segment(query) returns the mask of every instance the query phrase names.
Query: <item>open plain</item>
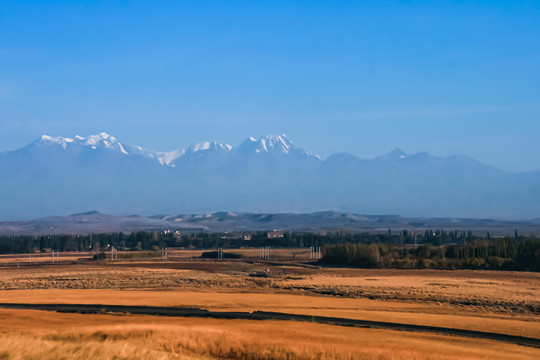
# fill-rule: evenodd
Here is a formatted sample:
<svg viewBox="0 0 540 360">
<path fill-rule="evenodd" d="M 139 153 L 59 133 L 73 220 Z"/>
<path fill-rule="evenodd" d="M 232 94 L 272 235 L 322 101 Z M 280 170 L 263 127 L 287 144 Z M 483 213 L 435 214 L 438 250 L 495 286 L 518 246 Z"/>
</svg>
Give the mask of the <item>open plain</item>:
<svg viewBox="0 0 540 360">
<path fill-rule="evenodd" d="M 269 260 L 259 260 L 257 249 L 230 250 L 243 255 L 242 259 L 200 259 L 202 251 L 172 249 L 167 259 L 147 258 L 92 261 L 91 253 L 62 253 L 54 264 L 50 254 L 0 256 L 0 359 L 59 359 L 82 358 L 105 359 L 368 359 L 533 359 L 540 357 L 540 348 L 506 341 L 431 332 L 348 326 L 317 323 L 316 316 L 464 330 L 514 336 L 540 340 L 540 274 L 527 272 L 360 269 L 320 267 L 309 258 L 309 249 L 273 249 Z M 312 316 L 314 321 L 272 320 L 255 320 L 239 317 L 217 318 L 201 316 L 161 316 L 108 311 L 106 307 L 114 305 L 199 309 L 213 312 L 250 314 L 259 311 Z M 62 312 L 14 308 L 8 304 L 100 304 L 104 308 L 96 313 Z"/>
</svg>

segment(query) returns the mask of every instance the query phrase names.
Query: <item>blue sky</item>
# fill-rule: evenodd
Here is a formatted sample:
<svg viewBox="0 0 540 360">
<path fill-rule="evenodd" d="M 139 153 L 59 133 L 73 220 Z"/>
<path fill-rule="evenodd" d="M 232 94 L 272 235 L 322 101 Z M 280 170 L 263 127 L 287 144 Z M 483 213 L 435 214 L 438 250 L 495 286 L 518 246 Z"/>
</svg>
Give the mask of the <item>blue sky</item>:
<svg viewBox="0 0 540 360">
<path fill-rule="evenodd" d="M 515 171 L 540 170 L 540 2 L 536 1 L 436 1 L 255 1 L 5 1 L 0 2 L 0 150 L 15 150 L 43 134 L 63 136 L 84 135 L 106 131 L 123 141 L 156 150 L 173 150 L 204 140 L 219 139 L 235 146 L 249 135 L 258 136 L 270 133 L 286 133 L 297 144 L 324 156 L 337 152 L 348 152 L 361 157 L 373 157 L 397 147 L 411 153 L 425 151 L 435 155 L 465 154 L 489 164 Z"/>
</svg>

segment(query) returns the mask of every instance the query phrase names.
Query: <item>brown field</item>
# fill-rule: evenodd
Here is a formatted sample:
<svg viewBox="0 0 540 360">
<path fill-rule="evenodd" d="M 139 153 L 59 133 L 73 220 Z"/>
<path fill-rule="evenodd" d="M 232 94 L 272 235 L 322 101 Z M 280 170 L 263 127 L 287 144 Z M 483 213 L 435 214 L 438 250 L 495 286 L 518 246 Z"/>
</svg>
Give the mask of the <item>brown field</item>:
<svg viewBox="0 0 540 360">
<path fill-rule="evenodd" d="M 87 262 L 91 254 L 72 253 L 60 254 L 60 261 L 52 265 L 50 254 L 27 256 L 0 256 L 0 303 L 70 303 L 194 307 L 217 311 L 254 311 L 258 310 L 448 327 L 540 338 L 540 275 L 535 273 L 475 271 L 396 270 L 373 270 L 321 268 L 308 263 L 309 252 L 304 249 L 272 251 L 273 259 L 265 262 L 258 259 L 258 250 L 233 250 L 246 256 L 243 260 L 200 260 L 201 251 L 171 250 L 168 260 L 154 259 Z M 72 314 L 30 310 L 0 309 L 0 359 L 66 359 L 77 358 L 110 359 L 409 359 L 540 359 L 540 349 L 496 341 L 401 331 L 356 328 L 289 321 L 228 320 L 204 318 L 172 318 L 144 315 L 108 314 Z"/>
</svg>

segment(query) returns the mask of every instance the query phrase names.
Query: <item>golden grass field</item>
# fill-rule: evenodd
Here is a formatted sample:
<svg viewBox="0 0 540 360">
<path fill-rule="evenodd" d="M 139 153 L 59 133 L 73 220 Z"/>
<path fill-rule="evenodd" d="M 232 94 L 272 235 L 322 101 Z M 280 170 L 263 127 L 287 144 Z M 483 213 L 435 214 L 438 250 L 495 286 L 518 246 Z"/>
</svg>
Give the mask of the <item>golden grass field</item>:
<svg viewBox="0 0 540 360">
<path fill-rule="evenodd" d="M 307 264 L 309 254 L 305 249 L 276 251 L 270 262 L 260 261 L 256 250 L 243 250 L 246 260 L 199 260 L 200 251 L 170 251 L 169 260 L 153 259 L 90 262 L 77 260 L 89 254 L 61 254 L 59 263 L 52 264 L 49 256 L 34 256 L 30 264 L 27 256 L 0 256 L 0 303 L 48 303 L 105 304 L 193 307 L 217 311 L 268 311 L 416 324 L 475 330 L 540 338 L 540 275 L 533 273 L 474 271 L 399 270 L 375 270 L 320 268 Z M 0 359 L 361 359 L 540 359 L 540 349 L 496 341 L 401 331 L 359 328 L 290 321 L 227 320 L 204 318 L 173 318 L 146 315 L 57 313 L 48 311 L 0 309 Z"/>
</svg>

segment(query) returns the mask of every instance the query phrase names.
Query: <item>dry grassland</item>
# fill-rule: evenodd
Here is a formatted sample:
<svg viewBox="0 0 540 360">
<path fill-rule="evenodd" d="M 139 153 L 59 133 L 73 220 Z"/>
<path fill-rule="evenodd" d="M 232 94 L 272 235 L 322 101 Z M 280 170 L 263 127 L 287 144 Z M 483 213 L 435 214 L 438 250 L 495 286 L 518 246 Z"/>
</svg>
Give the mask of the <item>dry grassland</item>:
<svg viewBox="0 0 540 360">
<path fill-rule="evenodd" d="M 511 315 L 464 311 L 446 306 L 437 306 L 397 301 L 386 301 L 363 299 L 331 298 L 318 296 L 258 293 L 248 292 L 237 293 L 209 291 L 202 292 L 192 289 L 169 291 L 128 291 L 106 290 L 61 290 L 30 290 L 0 292 L 0 302 L 29 303 L 41 302 L 48 303 L 97 304 L 169 306 L 191 308 L 202 308 L 215 311 L 245 311 L 250 312 L 260 310 L 299 314 L 326 316 L 427 325 L 502 333 L 540 338 L 540 319 L 523 314 Z"/>
<path fill-rule="evenodd" d="M 14 259 L 0 258 L 0 302 L 106 304 L 193 307 L 219 311 L 270 311 L 427 325 L 485 331 L 540 338 L 540 275 L 532 273 L 473 271 L 319 269 L 297 259 L 304 257 L 305 249 L 294 252 L 295 260 L 285 250 L 280 259 L 262 263 L 258 259 L 215 261 L 196 260 L 196 252 L 171 252 L 173 259 L 106 262 L 75 262 L 80 254 L 66 254 L 61 264 L 37 263 L 15 265 Z M 491 341 L 428 334 L 354 328 L 295 322 L 168 318 L 143 316 L 82 315 L 23 310 L 0 310 L 0 359 L 55 359 L 66 358 L 125 359 L 220 358 L 243 359 L 475 359 L 540 358 L 538 349 Z"/>
<path fill-rule="evenodd" d="M 340 327 L 326 325 L 271 321 L 265 322 L 238 320 L 192 319 L 175 319 L 146 316 L 127 316 L 60 314 L 46 312 L 21 310 L 14 312 L 0 311 L 0 319 L 9 325 L 0 339 L 0 358 L 13 359 L 56 359 L 63 358 L 122 359 L 274 359 L 499 359 L 532 359 L 540 355 L 539 349 L 499 343 L 485 340 L 475 340 L 425 334 Z"/>
</svg>

